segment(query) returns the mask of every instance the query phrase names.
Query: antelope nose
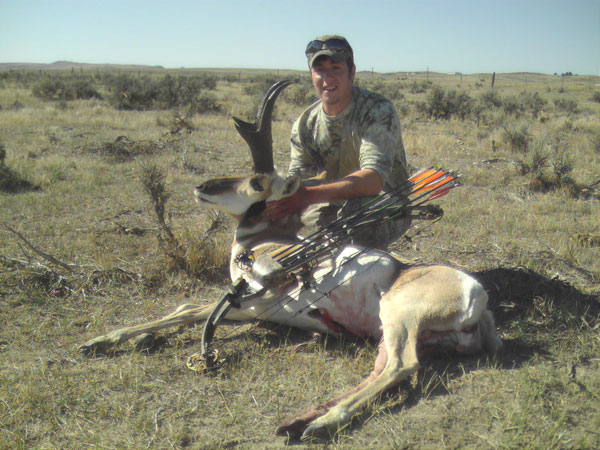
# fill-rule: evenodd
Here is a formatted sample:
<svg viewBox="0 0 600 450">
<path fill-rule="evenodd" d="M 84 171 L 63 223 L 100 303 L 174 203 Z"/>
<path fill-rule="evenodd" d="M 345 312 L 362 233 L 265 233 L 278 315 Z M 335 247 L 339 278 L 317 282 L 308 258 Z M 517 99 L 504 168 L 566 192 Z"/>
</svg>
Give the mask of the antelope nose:
<svg viewBox="0 0 600 450">
<path fill-rule="evenodd" d="M 204 192 L 204 191 L 206 188 L 206 183 L 202 183 L 202 184 L 196 186 L 195 189 L 196 192 Z"/>
</svg>

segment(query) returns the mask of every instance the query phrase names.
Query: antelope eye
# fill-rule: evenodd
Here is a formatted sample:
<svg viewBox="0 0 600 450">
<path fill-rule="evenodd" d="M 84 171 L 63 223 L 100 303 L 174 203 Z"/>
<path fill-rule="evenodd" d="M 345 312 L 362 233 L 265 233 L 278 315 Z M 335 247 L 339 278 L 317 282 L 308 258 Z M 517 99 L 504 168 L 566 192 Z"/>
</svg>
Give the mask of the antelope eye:
<svg viewBox="0 0 600 450">
<path fill-rule="evenodd" d="M 258 178 L 252 178 L 250 181 L 250 185 L 255 191 L 260 192 L 264 191 L 264 189 L 261 184 Z"/>
</svg>

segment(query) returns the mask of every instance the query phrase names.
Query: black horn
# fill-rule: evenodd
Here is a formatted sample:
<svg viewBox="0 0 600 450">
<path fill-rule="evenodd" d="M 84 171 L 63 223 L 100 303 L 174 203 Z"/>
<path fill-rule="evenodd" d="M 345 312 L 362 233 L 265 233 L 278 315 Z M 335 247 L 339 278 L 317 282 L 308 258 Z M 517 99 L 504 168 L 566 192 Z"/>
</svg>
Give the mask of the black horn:
<svg viewBox="0 0 600 450">
<path fill-rule="evenodd" d="M 235 124 L 235 128 L 249 145 L 254 165 L 254 172 L 259 173 L 272 173 L 274 169 L 271 126 L 272 114 L 275 101 L 278 96 L 292 81 L 286 80 L 275 83 L 266 93 L 257 114 L 256 120 L 252 123 L 246 122 L 238 118 L 233 118 Z"/>
</svg>

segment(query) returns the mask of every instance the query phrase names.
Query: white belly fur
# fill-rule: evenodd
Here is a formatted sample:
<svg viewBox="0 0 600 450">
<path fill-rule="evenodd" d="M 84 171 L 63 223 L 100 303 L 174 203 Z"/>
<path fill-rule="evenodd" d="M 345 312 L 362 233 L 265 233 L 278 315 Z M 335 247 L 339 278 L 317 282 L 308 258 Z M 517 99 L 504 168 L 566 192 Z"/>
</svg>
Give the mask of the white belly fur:
<svg viewBox="0 0 600 450">
<path fill-rule="evenodd" d="M 326 311 L 330 319 L 340 325 L 348 332 L 359 336 L 381 338 L 381 323 L 379 317 L 379 306 L 381 295 L 390 288 L 398 272 L 398 264 L 396 260 L 384 252 L 372 250 L 361 252 L 363 248 L 349 245 L 345 247 L 331 260 L 313 270 L 310 281 L 317 288 L 294 289 L 289 293 L 295 299 L 288 303 L 286 308 L 297 310 L 302 309 L 322 309 Z M 297 326 L 296 322 L 305 320 L 298 317 L 287 321 Z M 310 317 L 310 321 L 316 320 Z"/>
</svg>

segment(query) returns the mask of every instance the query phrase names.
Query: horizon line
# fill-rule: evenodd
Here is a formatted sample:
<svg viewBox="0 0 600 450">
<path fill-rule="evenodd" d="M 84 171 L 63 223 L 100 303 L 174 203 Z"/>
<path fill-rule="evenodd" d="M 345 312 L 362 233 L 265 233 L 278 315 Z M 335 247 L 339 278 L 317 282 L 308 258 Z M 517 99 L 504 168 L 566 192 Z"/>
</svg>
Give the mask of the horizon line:
<svg viewBox="0 0 600 450">
<path fill-rule="evenodd" d="M 59 60 L 51 63 L 27 62 L 0 62 L 0 70 L 31 69 L 39 70 L 44 68 L 55 69 L 83 68 L 85 66 L 91 66 L 98 68 L 105 66 L 129 68 L 144 68 L 158 70 L 178 70 L 233 71 L 247 70 L 252 71 L 284 71 L 308 73 L 308 69 L 272 68 L 242 67 L 188 67 L 184 66 L 174 67 L 167 67 L 162 65 L 111 63 L 107 62 L 101 63 L 89 63 L 64 60 Z M 557 72 L 551 73 L 519 70 L 507 72 L 485 71 L 471 72 L 426 70 L 415 70 L 379 71 L 364 69 L 356 71 L 359 73 L 398 74 L 419 74 L 424 73 L 450 75 L 467 75 L 490 74 L 530 74 L 554 76 L 571 76 L 600 77 L 600 75 L 565 72 L 561 74 Z"/>
</svg>

